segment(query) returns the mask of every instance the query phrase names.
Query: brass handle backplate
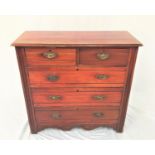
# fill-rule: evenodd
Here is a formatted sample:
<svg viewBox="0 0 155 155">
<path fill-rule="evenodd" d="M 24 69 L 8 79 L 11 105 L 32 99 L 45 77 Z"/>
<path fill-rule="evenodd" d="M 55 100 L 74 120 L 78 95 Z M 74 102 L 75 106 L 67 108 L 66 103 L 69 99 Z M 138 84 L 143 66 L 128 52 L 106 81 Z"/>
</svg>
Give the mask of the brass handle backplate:
<svg viewBox="0 0 155 155">
<path fill-rule="evenodd" d="M 110 76 L 103 74 L 100 74 L 96 75 L 96 78 L 100 80 L 103 80 L 108 78 Z"/>
<path fill-rule="evenodd" d="M 101 117 L 105 116 L 104 115 L 104 113 L 100 112 L 94 112 L 93 115 L 98 118 Z"/>
<path fill-rule="evenodd" d="M 58 120 L 56 119 L 61 119 L 62 118 L 61 114 L 57 112 L 53 112 L 51 116 L 52 118 Z"/>
<path fill-rule="evenodd" d="M 47 77 L 49 81 L 57 81 L 59 78 L 59 76 L 55 75 L 50 75 Z"/>
<path fill-rule="evenodd" d="M 105 98 L 105 96 L 101 95 L 98 95 L 91 97 L 95 100 L 104 100 Z"/>
<path fill-rule="evenodd" d="M 109 54 L 107 53 L 101 52 L 103 53 L 98 53 L 97 56 L 97 58 L 101 60 L 105 60 L 109 58 Z"/>
<path fill-rule="evenodd" d="M 62 98 L 62 96 L 54 95 L 50 95 L 49 98 L 51 100 L 61 100 Z"/>
<path fill-rule="evenodd" d="M 52 59 L 58 56 L 57 55 L 55 52 L 49 51 L 48 52 L 44 52 L 43 55 L 45 58 Z"/>
</svg>

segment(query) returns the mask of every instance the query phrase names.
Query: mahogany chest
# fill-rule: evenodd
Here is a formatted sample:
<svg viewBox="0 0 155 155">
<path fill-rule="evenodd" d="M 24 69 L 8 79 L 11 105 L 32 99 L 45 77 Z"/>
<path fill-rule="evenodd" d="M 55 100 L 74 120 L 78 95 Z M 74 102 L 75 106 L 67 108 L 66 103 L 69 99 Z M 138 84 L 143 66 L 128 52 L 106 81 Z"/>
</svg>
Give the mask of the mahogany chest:
<svg viewBox="0 0 155 155">
<path fill-rule="evenodd" d="M 118 132 L 122 132 L 126 114 L 128 102 L 136 59 L 138 48 L 142 44 L 132 36 L 132 35 L 125 31 L 92 31 L 88 32 L 80 31 L 76 32 L 70 31 L 62 31 L 58 32 L 54 31 L 28 31 L 30 32 L 25 32 L 11 45 L 15 46 L 22 82 L 26 103 L 29 122 L 32 133 L 36 133 L 41 130 L 47 128 L 59 128 L 66 130 L 76 127 L 81 127 L 87 129 L 92 129 L 101 126 L 111 127 Z"/>
</svg>

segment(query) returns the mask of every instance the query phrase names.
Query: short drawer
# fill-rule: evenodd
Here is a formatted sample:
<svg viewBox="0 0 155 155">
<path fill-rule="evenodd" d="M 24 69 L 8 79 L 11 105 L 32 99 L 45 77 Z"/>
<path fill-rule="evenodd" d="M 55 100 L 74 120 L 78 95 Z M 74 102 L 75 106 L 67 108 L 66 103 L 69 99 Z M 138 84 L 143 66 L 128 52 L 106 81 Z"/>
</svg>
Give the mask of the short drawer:
<svg viewBox="0 0 155 155">
<path fill-rule="evenodd" d="M 102 122 L 110 120 L 117 120 L 119 116 L 119 110 L 117 109 L 105 109 L 102 107 L 89 107 L 85 108 L 80 108 L 67 110 L 64 110 L 60 108 L 57 110 L 42 110 L 44 109 L 39 110 L 35 110 L 35 114 L 37 122 L 38 123 L 40 124 L 45 123 L 52 123 L 53 125 L 58 124 L 65 123 L 72 121 L 80 123 L 89 123 L 94 121 L 95 122 Z"/>
<path fill-rule="evenodd" d="M 57 106 L 64 105 L 94 105 L 98 104 L 105 105 L 118 105 L 119 107 L 121 100 L 122 96 L 122 92 L 67 92 L 66 93 L 65 88 L 61 88 L 65 91 L 57 91 L 53 89 L 51 90 L 44 89 L 42 90 L 36 89 L 38 90 L 33 90 L 32 93 L 33 102 L 34 104 L 47 105 L 53 105 Z"/>
<path fill-rule="evenodd" d="M 65 84 L 70 83 L 74 84 L 75 83 L 79 83 L 87 84 L 87 83 L 91 84 L 110 83 L 117 83 L 115 84 L 121 83 L 125 83 L 126 75 L 126 71 L 115 71 L 108 69 L 104 69 L 106 70 L 87 71 L 59 71 L 55 70 L 49 71 L 29 71 L 29 80 L 31 85 L 34 84 L 45 84 L 45 86 L 48 86 L 48 84 L 54 84 L 61 83 Z"/>
<path fill-rule="evenodd" d="M 76 61 L 76 49 L 70 48 L 25 48 L 26 57 L 27 63 L 28 66 L 45 65 L 62 65 L 60 66 L 69 65 L 75 65 Z"/>
<path fill-rule="evenodd" d="M 124 49 L 118 48 L 81 48 L 79 51 L 79 65 L 91 65 L 105 67 L 126 67 L 128 65 L 129 55 L 129 49 L 127 48 L 122 48 Z"/>
</svg>

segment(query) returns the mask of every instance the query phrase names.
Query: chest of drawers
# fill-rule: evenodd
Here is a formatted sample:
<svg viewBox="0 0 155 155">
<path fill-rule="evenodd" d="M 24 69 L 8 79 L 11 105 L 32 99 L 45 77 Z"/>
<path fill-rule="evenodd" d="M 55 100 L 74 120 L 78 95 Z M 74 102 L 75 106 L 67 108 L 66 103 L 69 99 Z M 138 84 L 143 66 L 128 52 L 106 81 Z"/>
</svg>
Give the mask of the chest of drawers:
<svg viewBox="0 0 155 155">
<path fill-rule="evenodd" d="M 25 98 L 30 127 L 33 134 L 43 129 L 52 127 L 55 128 L 59 128 L 66 130 L 76 127 L 81 127 L 87 129 L 92 129 L 101 126 L 111 127 L 118 132 L 122 132 L 125 119 L 131 86 L 138 48 L 142 44 L 126 31 L 116 31 L 110 32 L 106 31 L 88 32 L 76 32 L 70 31 L 68 32 L 64 31 L 60 32 L 44 31 L 28 31 L 30 32 L 25 32 L 11 45 L 15 46 L 19 65 Z"/>
</svg>

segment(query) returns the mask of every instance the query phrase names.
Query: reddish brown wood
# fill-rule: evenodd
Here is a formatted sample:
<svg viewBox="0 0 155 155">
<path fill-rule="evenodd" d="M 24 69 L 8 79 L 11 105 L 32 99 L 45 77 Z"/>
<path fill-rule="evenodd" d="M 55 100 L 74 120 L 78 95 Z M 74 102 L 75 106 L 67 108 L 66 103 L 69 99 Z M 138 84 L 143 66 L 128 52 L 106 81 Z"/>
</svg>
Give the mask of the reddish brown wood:
<svg viewBox="0 0 155 155">
<path fill-rule="evenodd" d="M 76 49 L 62 48 L 27 48 L 25 49 L 27 64 L 28 66 L 45 65 L 51 66 L 52 65 L 58 65 L 62 66 L 67 65 L 75 65 L 76 57 Z M 56 57 L 52 59 L 51 59 L 48 58 L 42 55 L 45 53 L 47 52 L 52 52 L 56 54 Z"/>
<path fill-rule="evenodd" d="M 57 110 L 37 110 L 35 111 L 36 117 L 38 124 L 54 124 L 52 125 L 62 124 L 74 122 L 81 123 L 85 123 L 87 120 L 87 123 L 100 122 L 104 122 L 105 119 L 107 124 L 108 120 L 117 120 L 119 115 L 119 110 L 117 109 L 104 109 L 104 107 L 100 107 L 98 108 L 96 107 L 92 108 L 86 107 L 88 108 L 79 108 L 76 110 L 72 109 L 68 110 L 65 110 L 60 108 Z M 96 115 L 99 114 L 101 115 Z"/>
<path fill-rule="evenodd" d="M 129 33 L 126 31 L 79 31 L 78 32 L 74 31 L 52 31 L 54 32 L 48 31 L 26 31 L 28 32 L 24 32 L 16 41 L 11 44 L 14 46 L 38 46 L 42 46 L 65 47 L 71 47 L 75 46 L 79 47 L 90 46 L 90 47 L 95 46 L 99 47 L 99 46 L 121 47 L 125 47 L 123 46 L 129 47 L 134 46 L 138 46 L 143 45 Z"/>
<path fill-rule="evenodd" d="M 31 88 L 59 88 L 63 89 L 64 87 L 73 88 L 77 88 L 81 87 L 86 88 L 94 87 L 97 88 L 109 87 L 111 88 L 122 87 L 126 86 L 122 83 L 102 83 L 104 84 L 100 83 L 92 83 L 94 84 L 86 83 L 81 84 L 77 83 L 62 83 L 64 84 L 60 83 L 54 84 L 55 83 L 50 83 L 45 85 L 45 83 L 37 83 L 29 85 Z"/>
<path fill-rule="evenodd" d="M 104 120 L 103 122 L 103 120 L 100 122 L 96 122 L 96 121 L 88 123 L 82 123 L 75 121 L 77 122 L 73 121 L 68 123 L 65 122 L 65 124 L 60 124 L 60 123 L 55 125 L 51 123 L 52 124 L 46 123 L 42 124 L 44 123 L 38 125 L 38 132 L 44 129 L 49 128 L 54 128 L 58 129 L 57 128 L 61 129 L 65 131 L 71 130 L 71 129 L 76 127 L 77 128 L 82 128 L 86 130 L 90 130 L 94 129 L 98 127 L 105 127 L 116 129 L 117 120 Z"/>
<path fill-rule="evenodd" d="M 122 132 L 125 120 L 134 69 L 138 48 L 142 44 L 126 32 L 26 32 L 12 44 L 16 46 L 17 55 L 25 98 L 31 132 L 35 133 L 47 127 L 53 127 L 60 128 L 65 130 L 74 127 L 82 127 L 86 129 L 92 129 L 101 126 L 112 127 L 118 132 Z M 54 59 L 50 60 L 42 56 L 42 53 L 50 50 L 55 51 L 57 55 Z M 95 58 L 100 50 L 109 54 L 110 56 L 107 60 L 101 61 Z M 48 99 L 48 95 L 58 95 L 62 96 L 62 100 L 58 101 L 53 101 Z M 104 101 L 96 101 L 91 97 L 95 95 L 105 95 Z M 53 82 L 48 80 L 48 75 L 56 75 L 59 77 L 57 81 Z M 108 75 L 108 79 L 100 80 L 95 77 L 99 74 Z M 97 117 L 93 114 L 98 112 Z"/>
<path fill-rule="evenodd" d="M 138 50 L 138 46 L 137 48 L 131 48 L 130 53 L 130 64 L 128 70 L 128 76 L 125 88 L 124 89 L 124 95 L 122 99 L 121 106 L 119 121 L 118 126 L 117 124 L 116 130 L 119 132 L 123 132 L 123 128 L 124 126 L 125 120 L 127 109 L 129 97 L 132 83 L 134 70 L 135 66 L 136 60 Z"/>
<path fill-rule="evenodd" d="M 120 105 L 121 98 L 122 94 L 122 92 L 65 92 L 65 89 L 64 92 L 60 91 L 52 90 L 42 90 L 40 91 L 35 91 L 32 93 L 33 99 L 34 104 L 48 104 L 57 105 L 59 104 L 63 106 L 63 105 L 72 104 L 74 105 L 79 104 L 88 103 L 88 105 L 98 104 L 109 105 Z M 49 97 L 52 96 L 58 96 L 61 98 L 57 100 L 53 100 Z M 95 99 L 96 96 L 103 96 L 103 99 L 99 100 Z"/>
<path fill-rule="evenodd" d="M 38 131 L 37 129 L 37 125 L 35 120 L 35 116 L 32 102 L 31 98 L 31 94 L 30 90 L 28 86 L 29 85 L 28 83 L 28 79 L 27 75 L 28 76 L 27 72 L 24 67 L 25 65 L 25 55 L 24 48 L 22 48 L 16 47 L 16 53 L 19 66 L 19 68 L 21 76 L 21 80 L 24 93 L 24 95 L 26 103 L 28 118 L 30 126 L 31 131 L 32 133 L 36 133 Z"/>
<path fill-rule="evenodd" d="M 30 84 L 44 83 L 45 86 L 48 87 L 48 84 L 54 83 L 52 84 L 61 83 L 96 83 L 96 84 L 99 83 L 125 83 L 126 76 L 126 72 L 122 71 L 110 71 L 110 69 L 105 71 L 104 70 L 98 71 L 62 71 L 56 71 L 58 70 L 52 71 L 29 71 L 29 76 Z M 47 78 L 50 76 L 58 76 L 58 80 L 54 81 L 51 81 Z M 96 76 L 98 75 L 104 75 L 108 76 L 107 79 L 98 79 Z"/>
<path fill-rule="evenodd" d="M 31 89 L 32 93 L 34 92 L 38 93 L 43 92 L 47 92 L 45 91 L 50 92 L 124 92 L 124 88 L 122 87 L 112 87 L 114 88 L 110 87 L 87 87 L 81 86 L 83 87 L 63 87 L 63 89 L 60 87 L 56 87 L 52 88 L 54 87 L 50 88 L 51 87 L 46 88 L 40 87 L 42 88 L 38 87 L 40 88 L 35 88 Z"/>
<path fill-rule="evenodd" d="M 129 49 L 128 48 L 124 48 L 120 49 L 121 48 L 80 48 L 79 53 L 79 65 L 90 65 L 94 66 L 115 67 L 126 67 L 128 64 Z M 100 53 L 105 53 L 109 55 L 109 58 L 108 58 L 104 60 L 100 60 L 96 55 Z"/>
<path fill-rule="evenodd" d="M 50 72 L 55 71 L 100 71 L 102 70 L 107 71 L 111 70 L 109 71 L 127 71 L 127 67 L 103 67 L 105 66 L 101 67 L 97 66 L 86 65 L 78 66 L 80 65 L 74 66 L 58 66 L 42 65 L 31 66 L 27 67 L 27 65 L 25 65 L 26 69 L 30 71 L 52 71 Z"/>
</svg>

